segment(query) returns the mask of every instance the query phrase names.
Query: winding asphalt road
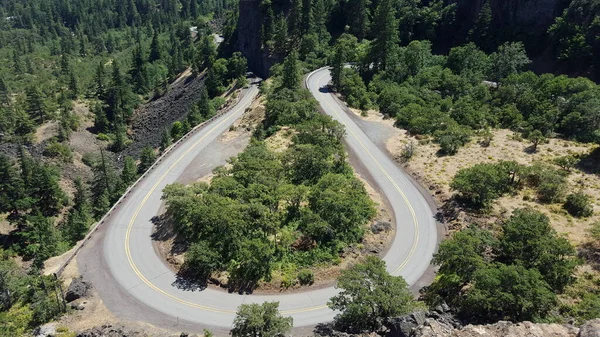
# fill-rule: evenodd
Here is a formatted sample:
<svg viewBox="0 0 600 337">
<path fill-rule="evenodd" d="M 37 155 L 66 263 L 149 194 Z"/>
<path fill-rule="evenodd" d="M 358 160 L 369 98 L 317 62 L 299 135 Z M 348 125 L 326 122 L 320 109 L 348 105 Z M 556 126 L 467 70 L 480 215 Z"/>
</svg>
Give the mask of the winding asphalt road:
<svg viewBox="0 0 600 337">
<path fill-rule="evenodd" d="M 193 323 L 225 328 L 231 326 L 237 307 L 243 303 L 261 303 L 265 301 L 279 301 L 282 314 L 293 316 L 295 327 L 308 326 L 332 320 L 335 314 L 325 304 L 338 291 L 333 287 L 280 295 L 241 295 L 210 288 L 200 291 L 190 291 L 175 286 L 176 276 L 155 252 L 151 237 L 153 230 L 152 218 L 158 214 L 161 203 L 162 188 L 176 181 L 192 161 L 195 155 L 228 129 L 244 112 L 258 92 L 258 88 L 253 84 L 233 109 L 201 128 L 183 141 L 149 171 L 107 220 L 106 236 L 103 241 L 103 257 L 118 285 L 130 295 L 147 306 L 164 314 Z M 393 209 L 397 228 L 393 244 L 384 258 L 391 273 L 403 276 L 409 284 L 416 282 L 428 267 L 437 242 L 436 223 L 431 209 L 423 196 L 392 160 L 369 139 L 346 113 L 335 97 L 323 89 L 330 80 L 329 70 L 321 69 L 309 75 L 306 84 L 325 112 L 343 124 L 346 129 L 346 142 L 352 152 L 362 163 L 382 192 L 386 195 Z"/>
</svg>

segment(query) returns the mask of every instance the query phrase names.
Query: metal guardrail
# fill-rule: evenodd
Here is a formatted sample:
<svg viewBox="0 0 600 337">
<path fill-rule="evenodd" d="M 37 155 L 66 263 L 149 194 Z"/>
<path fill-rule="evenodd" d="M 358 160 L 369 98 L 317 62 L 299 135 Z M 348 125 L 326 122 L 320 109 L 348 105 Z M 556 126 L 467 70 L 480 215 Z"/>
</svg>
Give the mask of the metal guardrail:
<svg viewBox="0 0 600 337">
<path fill-rule="evenodd" d="M 92 236 L 122 202 L 133 189 L 173 150 L 185 140 L 202 128 L 216 119 L 224 115 L 232 110 L 232 108 L 226 107 L 210 118 L 194 127 L 187 133 L 164 150 L 163 152 L 149 168 L 132 184 L 128 188 L 106 213 L 103 215 L 89 231 L 83 239 L 77 243 L 71 254 L 61 265 L 54 274 L 57 278 L 61 276 L 65 269 L 76 256 L 79 252 L 91 238 Z"/>
</svg>

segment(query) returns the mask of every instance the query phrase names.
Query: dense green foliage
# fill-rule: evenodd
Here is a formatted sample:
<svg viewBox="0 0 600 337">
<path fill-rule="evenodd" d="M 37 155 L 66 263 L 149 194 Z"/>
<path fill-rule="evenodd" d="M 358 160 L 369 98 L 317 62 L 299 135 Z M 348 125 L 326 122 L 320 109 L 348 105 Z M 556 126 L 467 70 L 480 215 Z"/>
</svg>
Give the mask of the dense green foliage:
<svg viewBox="0 0 600 337">
<path fill-rule="evenodd" d="M 290 331 L 292 327 L 293 321 L 291 317 L 282 317 L 278 310 L 279 302 L 266 302 L 262 304 L 243 304 L 239 307 L 234 320 L 232 329 L 230 333 L 233 337 L 282 337 L 287 335 Z"/>
<path fill-rule="evenodd" d="M 0 323 L 0 336 L 22 336 L 30 329 L 55 318 L 67 309 L 60 297 L 60 284 L 53 276 L 41 276 L 37 274 L 37 269 L 33 269 L 31 273 L 27 273 L 15 263 L 5 251 L 0 250 Z"/>
<path fill-rule="evenodd" d="M 337 288 L 343 289 L 339 294 L 331 298 L 328 304 L 331 309 L 342 311 L 335 319 L 336 326 L 342 330 L 357 333 L 364 331 L 377 331 L 381 326 L 382 321 L 387 318 L 400 316 L 408 313 L 416 307 L 407 283 L 402 277 L 390 275 L 386 269 L 385 262 L 374 256 L 369 256 L 363 263 L 359 263 L 344 271 L 338 280 Z"/>
<path fill-rule="evenodd" d="M 516 320 L 543 320 L 558 303 L 557 293 L 561 292 L 574 280 L 573 273 L 576 265 L 575 250 L 567 240 L 561 237 L 553 230 L 547 217 L 538 211 L 528 208 L 515 210 L 511 217 L 504 222 L 501 232 L 495 236 L 488 230 L 472 227 L 457 233 L 440 244 L 439 250 L 434 257 L 434 263 L 440 266 L 438 276 L 432 285 L 426 288 L 424 292 L 426 300 L 430 305 L 444 301 L 458 309 L 460 315 L 465 319 L 477 321 Z"/>
<path fill-rule="evenodd" d="M 549 165 L 537 163 L 531 166 L 520 165 L 515 162 L 501 161 L 497 163 L 483 163 L 459 170 L 451 182 L 450 187 L 457 192 L 457 199 L 467 206 L 477 209 L 485 209 L 496 199 L 507 193 L 510 193 L 525 187 L 535 190 L 539 201 L 545 203 L 554 203 L 563 200 L 567 188 L 565 171 L 558 170 Z"/>
<path fill-rule="evenodd" d="M 210 185 L 199 183 L 186 186 L 175 184 L 165 188 L 164 193 L 169 215 L 174 221 L 177 232 L 191 246 L 186 255 L 185 271 L 204 281 L 214 271 L 228 271 L 230 286 L 250 289 L 261 279 L 270 280 L 273 272 L 283 273 L 282 286 L 286 287 L 300 282 L 311 283 L 310 276 L 297 274 L 301 268 L 338 261 L 341 249 L 362 240 L 366 224 L 375 214 L 374 206 L 360 181 L 355 178 L 347 162 L 341 139 L 344 133 L 343 128 L 328 117 L 318 114 L 315 101 L 305 89 L 298 89 L 297 76 L 287 76 L 280 77 L 281 86 L 274 86 L 268 96 L 265 121 L 246 150 L 231 160 L 229 168 L 218 168 Z M 261 139 L 284 126 L 294 127 L 286 132 L 293 137 L 289 148 L 280 153 L 273 152 Z"/>
<path fill-rule="evenodd" d="M 546 74 L 536 75 L 530 72 L 520 72 L 530 62 L 521 43 L 506 43 L 491 54 L 484 53 L 473 44 L 452 48 L 448 56 L 432 55 L 430 42 L 424 41 L 412 41 L 407 46 L 396 48 L 393 59 L 386 61 L 385 70 L 374 71 L 362 65 L 369 59 L 369 53 L 360 52 L 364 47 L 347 35 L 342 35 L 336 43 L 332 60 L 334 86 L 344 95 L 351 106 L 364 109 L 377 105 L 382 113 L 396 119 L 397 125 L 408 130 L 411 134 L 430 135 L 441 147 L 440 154 L 453 155 L 469 140 L 473 132 L 492 127 L 511 128 L 531 140 L 534 153 L 545 137 L 560 136 L 585 142 L 600 142 L 600 126 L 598 116 L 600 87 L 587 79 Z M 343 69 L 342 65 L 350 60 L 356 62 L 352 68 Z M 500 81 L 499 83 L 481 82 L 484 80 Z"/>
</svg>

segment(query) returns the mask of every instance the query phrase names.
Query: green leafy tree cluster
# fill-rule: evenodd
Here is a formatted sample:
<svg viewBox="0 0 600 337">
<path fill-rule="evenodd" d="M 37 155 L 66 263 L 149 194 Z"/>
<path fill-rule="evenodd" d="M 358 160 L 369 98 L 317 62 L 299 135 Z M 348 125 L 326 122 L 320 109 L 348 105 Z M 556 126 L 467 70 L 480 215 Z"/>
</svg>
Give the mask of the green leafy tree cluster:
<svg viewBox="0 0 600 337">
<path fill-rule="evenodd" d="M 330 263 L 339 259 L 339 247 L 355 244 L 363 238 L 365 224 L 375 215 L 374 206 L 363 186 L 352 174 L 342 146 L 343 127 L 330 118 L 317 113 L 315 101 L 307 90 L 279 87 L 268 95 L 265 122 L 256 133 L 264 135 L 274 132 L 284 126 L 293 127 L 292 142 L 286 150 L 280 153 L 273 152 L 262 140 L 254 139 L 246 150 L 230 161 L 229 168 L 218 168 L 210 185 L 199 183 L 185 187 L 177 184 L 168 186 L 164 192 L 168 213 L 173 219 L 177 231 L 189 244 L 184 271 L 205 282 L 212 272 L 225 270 L 229 272 L 228 286 L 244 289 L 252 288 L 257 281 L 270 279 L 274 266 L 282 265 L 289 272 L 291 279 L 282 283 L 283 287 L 298 283 L 300 269 L 319 263 Z"/>
<path fill-rule="evenodd" d="M 278 310 L 279 302 L 266 302 L 262 304 L 242 304 L 238 309 L 233 323 L 233 327 L 230 333 L 234 337 L 282 337 L 287 335 L 290 331 L 294 322 L 291 317 L 282 317 Z"/>
<path fill-rule="evenodd" d="M 416 306 L 415 302 L 406 282 L 401 276 L 392 276 L 387 272 L 385 262 L 376 257 L 370 256 L 363 262 L 355 265 L 344 271 L 338 280 L 337 288 L 342 289 L 340 293 L 329 300 L 328 305 L 331 309 L 342 311 L 335 319 L 335 323 L 338 328 L 348 332 L 359 333 L 367 331 L 378 331 L 383 321 L 388 318 L 400 316 L 411 312 Z"/>
<path fill-rule="evenodd" d="M 478 209 L 484 209 L 489 206 L 491 202 L 503 195 L 528 186 L 536 191 L 540 202 L 549 203 L 559 202 L 563 199 L 567 186 L 566 176 L 564 172 L 556 169 L 550 165 L 537 163 L 531 166 L 520 165 L 515 162 L 501 161 L 497 163 L 483 163 L 459 170 L 452 180 L 450 187 L 457 192 L 458 199 L 468 206 Z"/>
<path fill-rule="evenodd" d="M 471 227 L 455 234 L 440 245 L 439 251 L 435 254 L 433 262 L 440 266 L 438 276 L 431 286 L 424 289 L 424 296 L 429 305 L 444 301 L 458 309 L 459 315 L 468 320 L 478 322 L 487 322 L 507 319 L 517 321 L 529 320 L 538 321 L 545 319 L 558 303 L 557 293 L 562 292 L 574 280 L 573 273 L 578 262 L 575 256 L 575 249 L 566 239 L 558 235 L 552 228 L 549 220 L 544 214 L 529 208 L 514 210 L 513 215 L 504 222 L 501 232 L 496 236 L 487 230 L 475 227 Z"/>
</svg>

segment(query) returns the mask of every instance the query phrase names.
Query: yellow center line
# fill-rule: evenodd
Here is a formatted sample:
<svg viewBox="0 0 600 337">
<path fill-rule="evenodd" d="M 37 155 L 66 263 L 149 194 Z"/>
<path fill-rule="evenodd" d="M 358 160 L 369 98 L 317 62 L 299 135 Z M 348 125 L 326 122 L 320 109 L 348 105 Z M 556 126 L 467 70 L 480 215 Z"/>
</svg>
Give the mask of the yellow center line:
<svg viewBox="0 0 600 337">
<path fill-rule="evenodd" d="M 412 216 L 414 225 L 414 232 L 413 243 L 409 254 L 399 266 L 391 273 L 395 275 L 403 269 L 410 260 L 414 254 L 416 250 L 419 237 L 419 224 L 417 219 L 416 214 L 409 200 L 401 189 L 370 151 L 368 150 L 366 146 L 357 136 L 352 130 L 348 129 L 349 134 L 356 139 L 362 148 L 377 166 L 384 174 L 392 184 L 396 190 L 400 193 Z M 332 107 L 326 99 L 324 102 L 335 115 L 341 120 L 341 117 L 334 107 Z M 321 79 L 328 74 L 324 74 L 317 78 L 317 83 L 320 83 L 320 79 Z M 398 230 L 398 223 L 395 229 Z"/>
<path fill-rule="evenodd" d="M 125 249 L 129 264 L 134 272 L 140 279 L 144 283 L 152 289 L 178 302 L 187 306 L 211 312 L 221 313 L 236 314 L 235 310 L 220 309 L 206 306 L 184 300 L 165 291 L 155 285 L 142 274 L 133 260 L 130 249 L 130 237 L 133 226 L 141 210 L 151 195 L 156 189 L 158 186 L 176 165 L 185 157 L 201 142 L 223 124 L 233 117 L 234 113 L 233 113 L 214 126 L 203 136 L 198 140 L 187 150 L 165 171 L 148 192 L 136 210 L 128 225 L 125 238 Z M 310 311 L 322 309 L 328 307 L 325 305 L 303 308 L 293 310 L 281 311 L 282 314 L 290 314 Z"/>
<path fill-rule="evenodd" d="M 140 279 L 144 283 L 154 290 L 174 300 L 179 303 L 195 308 L 211 312 L 222 313 L 235 314 L 236 310 L 219 309 L 198 304 L 184 300 L 165 291 L 155 285 L 142 274 L 136 265 L 132 257 L 130 249 L 130 238 L 133 225 L 146 202 L 159 185 L 175 166 L 179 164 L 196 146 L 223 124 L 233 117 L 234 113 L 231 114 L 213 127 L 187 150 L 165 171 L 148 192 L 136 210 L 128 225 L 125 240 L 125 249 L 129 264 L 134 272 Z M 415 233 L 413 243 L 409 254 L 398 268 L 392 273 L 395 274 L 405 267 L 414 254 L 419 237 L 419 230 L 418 223 L 415 212 L 407 197 L 396 183 L 359 138 L 350 129 L 349 132 L 359 143 L 363 149 L 388 179 L 400 194 L 410 210 L 415 228 Z M 287 310 L 282 310 L 281 313 L 285 315 L 313 311 L 327 308 L 327 304 L 318 306 Z M 325 103 L 338 117 L 340 117 L 336 110 L 332 108 L 326 100 Z M 325 76 L 323 74 L 319 79 Z"/>
</svg>

